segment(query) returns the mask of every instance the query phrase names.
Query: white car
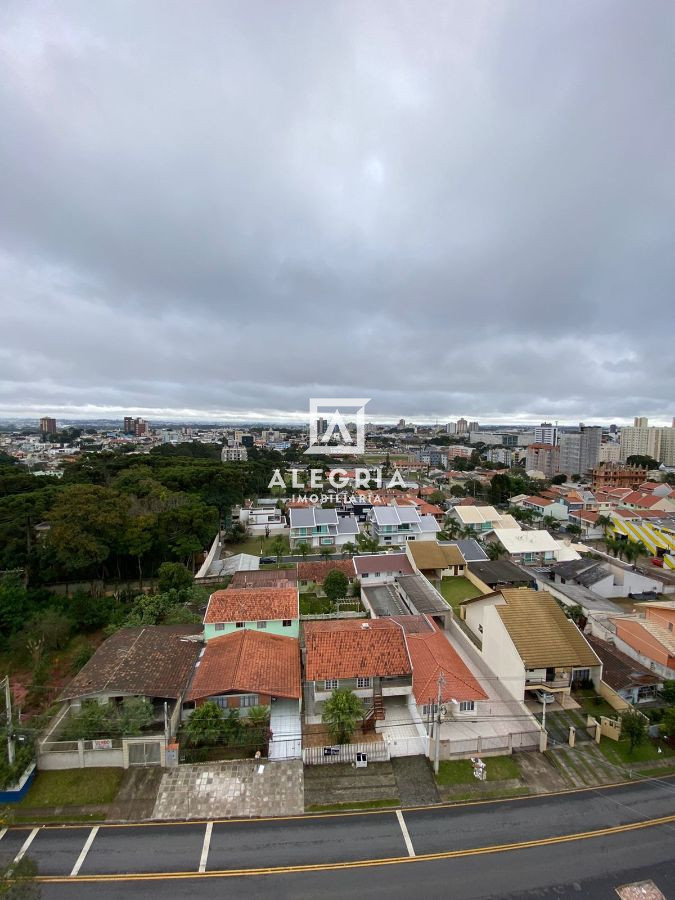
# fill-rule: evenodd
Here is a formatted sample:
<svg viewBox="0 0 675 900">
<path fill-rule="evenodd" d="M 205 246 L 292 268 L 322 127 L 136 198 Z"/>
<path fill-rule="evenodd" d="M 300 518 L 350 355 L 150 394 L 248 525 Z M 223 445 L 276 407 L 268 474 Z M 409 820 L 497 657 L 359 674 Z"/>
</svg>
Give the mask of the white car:
<svg viewBox="0 0 675 900">
<path fill-rule="evenodd" d="M 537 700 L 543 704 L 553 703 L 555 699 L 552 693 L 547 692 L 542 690 L 538 690 L 534 692 Z"/>
</svg>

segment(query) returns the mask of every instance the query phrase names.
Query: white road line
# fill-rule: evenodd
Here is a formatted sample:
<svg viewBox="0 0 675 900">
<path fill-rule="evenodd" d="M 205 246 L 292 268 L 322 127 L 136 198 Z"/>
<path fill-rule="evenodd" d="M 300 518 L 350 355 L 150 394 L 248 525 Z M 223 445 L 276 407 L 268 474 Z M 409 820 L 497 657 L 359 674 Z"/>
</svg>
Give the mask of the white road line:
<svg viewBox="0 0 675 900">
<path fill-rule="evenodd" d="M 403 836 L 408 853 L 411 858 L 416 856 L 411 839 L 401 810 L 396 810 L 397 817 Z"/>
<path fill-rule="evenodd" d="M 2 840 L 2 839 L 7 832 L 8 828 L 7 827 L 0 829 L 0 840 Z"/>
<path fill-rule="evenodd" d="M 70 874 L 70 877 L 74 877 L 78 875 L 99 829 L 99 825 L 95 825 L 91 830 L 78 857 Z"/>
<path fill-rule="evenodd" d="M 14 859 L 13 863 L 18 863 L 23 857 L 29 848 L 37 834 L 40 829 L 38 828 L 34 828 L 29 835 Z"/>
<path fill-rule="evenodd" d="M 206 869 L 210 845 L 211 835 L 212 834 L 213 822 L 209 821 L 206 825 L 204 838 L 198 872 L 204 873 Z"/>
</svg>

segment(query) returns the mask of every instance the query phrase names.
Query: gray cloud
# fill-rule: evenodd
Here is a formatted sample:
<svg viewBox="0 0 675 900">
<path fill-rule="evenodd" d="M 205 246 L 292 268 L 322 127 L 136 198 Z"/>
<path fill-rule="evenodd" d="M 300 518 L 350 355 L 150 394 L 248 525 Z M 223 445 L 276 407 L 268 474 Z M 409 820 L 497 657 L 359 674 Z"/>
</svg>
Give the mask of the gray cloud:
<svg viewBox="0 0 675 900">
<path fill-rule="evenodd" d="M 638 5 L 629 2 L 415 3 L 211 2 L 31 3 L 10 0 L 0 9 L 0 279 L 3 328 L 0 334 L 0 412 L 88 414 L 138 410 L 159 415 L 281 415 L 306 410 L 308 396 L 370 396 L 373 415 L 439 418 L 617 420 L 639 413 L 670 421 L 675 390 L 675 213 L 675 68 L 672 61 L 675 11 L 667 0 Z"/>
</svg>

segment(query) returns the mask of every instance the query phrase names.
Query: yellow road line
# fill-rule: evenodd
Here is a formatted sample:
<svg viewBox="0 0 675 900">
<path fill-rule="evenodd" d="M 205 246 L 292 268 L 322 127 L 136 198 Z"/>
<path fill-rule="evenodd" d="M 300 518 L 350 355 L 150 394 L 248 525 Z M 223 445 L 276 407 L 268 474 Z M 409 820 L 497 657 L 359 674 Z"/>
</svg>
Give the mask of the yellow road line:
<svg viewBox="0 0 675 900">
<path fill-rule="evenodd" d="M 317 813 L 305 813 L 283 816 L 278 816 L 184 819 L 163 821 L 159 820 L 151 820 L 131 822 L 61 823 L 45 823 L 41 825 L 42 830 L 90 829 L 93 823 L 99 825 L 100 829 L 153 828 L 207 825 L 210 820 L 215 824 L 224 825 L 232 824 L 295 821 L 396 814 L 397 807 L 384 807 L 379 809 L 351 810 Z M 528 794 L 488 799 L 430 804 L 410 807 L 405 807 L 405 813 L 423 811 L 430 812 L 493 804 L 537 800 L 543 801 L 547 798 L 609 790 L 627 786 L 635 786 L 656 781 L 670 780 L 675 778 L 675 774 L 655 775 L 597 785 L 565 789 L 538 794 Z M 38 822 L 9 826 L 11 831 L 32 830 Z"/>
<path fill-rule="evenodd" d="M 215 870 L 206 872 L 190 871 L 162 873 L 108 874 L 76 876 L 41 876 L 36 879 L 44 883 L 65 883 L 179 880 L 201 878 L 225 878 L 328 871 L 444 860 L 543 847 L 558 844 L 620 834 L 650 827 L 675 823 L 675 814 L 663 817 L 590 831 L 520 842 L 410 856 L 360 860 L 331 863 L 322 863 L 247 869 Z"/>
</svg>

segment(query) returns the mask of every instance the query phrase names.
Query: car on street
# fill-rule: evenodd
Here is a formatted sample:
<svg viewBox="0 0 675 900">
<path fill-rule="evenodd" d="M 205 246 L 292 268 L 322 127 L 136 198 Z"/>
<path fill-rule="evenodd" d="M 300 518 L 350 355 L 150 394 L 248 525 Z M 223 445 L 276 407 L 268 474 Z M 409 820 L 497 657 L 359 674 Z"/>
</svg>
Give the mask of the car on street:
<svg viewBox="0 0 675 900">
<path fill-rule="evenodd" d="M 276 561 L 276 557 L 265 556 L 260 558 L 260 563 L 263 564 L 274 564 Z"/>
</svg>

